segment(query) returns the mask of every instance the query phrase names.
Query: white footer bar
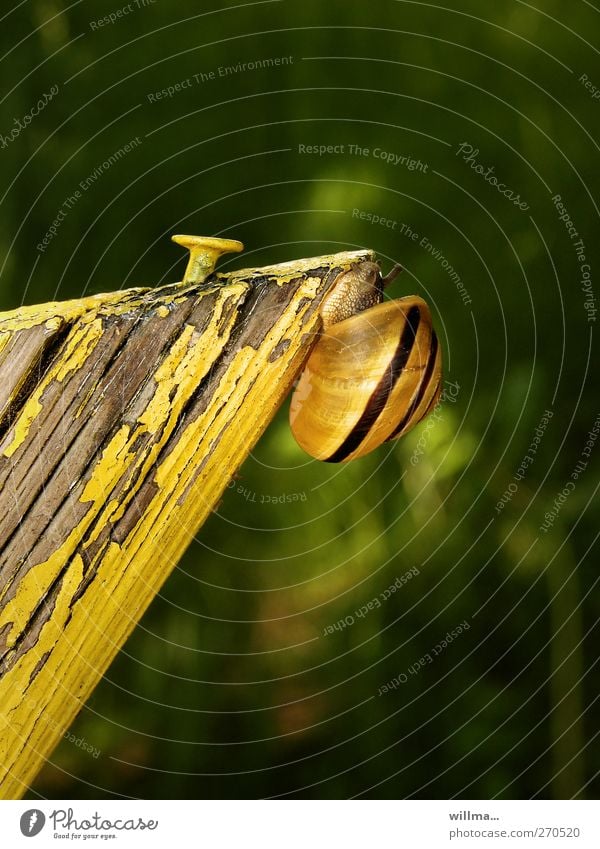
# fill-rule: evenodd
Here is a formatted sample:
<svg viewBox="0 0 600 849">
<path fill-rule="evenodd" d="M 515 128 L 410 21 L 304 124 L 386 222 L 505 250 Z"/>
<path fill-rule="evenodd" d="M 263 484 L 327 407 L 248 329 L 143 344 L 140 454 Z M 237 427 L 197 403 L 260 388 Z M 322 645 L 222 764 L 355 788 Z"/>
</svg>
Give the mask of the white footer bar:
<svg viewBox="0 0 600 849">
<path fill-rule="evenodd" d="M 284 801 L 87 801 L 6 801 L 0 803 L 0 845 L 8 847 L 40 847 L 73 844 L 143 847 L 227 849 L 240 846 L 261 849 L 371 849 L 379 844 L 385 849 L 438 849 L 442 847 L 541 847 L 583 848 L 600 846 L 600 804 L 594 801 L 353 801 L 288 800 Z"/>
</svg>

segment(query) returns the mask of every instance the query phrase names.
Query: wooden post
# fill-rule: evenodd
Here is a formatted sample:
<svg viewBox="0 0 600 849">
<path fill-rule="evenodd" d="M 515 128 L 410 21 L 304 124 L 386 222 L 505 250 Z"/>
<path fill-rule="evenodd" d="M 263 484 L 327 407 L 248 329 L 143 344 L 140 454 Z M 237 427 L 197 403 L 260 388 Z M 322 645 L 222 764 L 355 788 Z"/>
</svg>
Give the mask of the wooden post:
<svg viewBox="0 0 600 849">
<path fill-rule="evenodd" d="M 225 274 L 209 273 L 223 247 L 202 252 L 202 244 L 189 237 L 177 237 L 192 251 L 185 282 L 155 289 L 135 289 L 68 302 L 23 308 L 0 316 L 0 798 L 20 797 L 94 688 L 282 402 L 320 329 L 319 304 L 337 275 L 358 261 L 373 260 L 371 252 L 344 253 Z M 241 244 L 230 242 L 224 250 L 240 250 Z"/>
</svg>

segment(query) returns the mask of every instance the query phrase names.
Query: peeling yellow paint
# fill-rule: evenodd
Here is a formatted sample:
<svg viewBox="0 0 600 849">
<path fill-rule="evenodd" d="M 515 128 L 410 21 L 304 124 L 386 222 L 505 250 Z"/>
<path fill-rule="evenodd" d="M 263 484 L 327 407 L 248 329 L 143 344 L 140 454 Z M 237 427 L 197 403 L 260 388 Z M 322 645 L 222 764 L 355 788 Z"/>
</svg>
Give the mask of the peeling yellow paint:
<svg viewBox="0 0 600 849">
<path fill-rule="evenodd" d="M 44 562 L 38 564 L 29 570 L 18 583 L 14 597 L 5 605 L 0 614 L 0 630 L 8 623 L 12 623 L 12 628 L 5 636 L 6 647 L 12 647 L 31 618 L 39 603 L 47 594 L 75 547 L 81 540 L 81 527 L 75 527 L 62 545 Z"/>
<path fill-rule="evenodd" d="M 156 390 L 153 397 L 138 420 L 141 424 L 146 425 L 148 432 L 155 432 L 168 416 L 169 398 L 173 390 L 180 390 L 179 380 L 185 377 L 185 368 L 182 368 L 182 363 L 190 361 L 193 352 L 189 351 L 191 339 L 195 329 L 192 325 L 186 325 L 172 347 L 168 355 L 163 361 L 155 373 Z"/>
<path fill-rule="evenodd" d="M 55 317 L 50 318 L 46 321 L 44 325 L 47 330 L 52 331 L 57 331 L 61 326 L 64 323 L 62 318 L 58 316 L 53 316 Z"/>
<path fill-rule="evenodd" d="M 305 280 L 278 321 L 269 330 L 258 349 L 247 347 L 237 352 L 200 416 L 181 419 L 181 414 L 227 342 L 237 319 L 237 305 L 256 275 L 272 274 L 279 286 L 313 266 L 349 267 L 352 262 L 373 256 L 362 251 L 219 276 L 217 285 L 165 287 L 165 291 L 138 290 L 19 310 L 0 318 L 0 330 L 11 330 L 59 319 L 74 323 L 61 366 L 50 370 L 44 385 L 83 365 L 101 336 L 102 317 L 149 307 L 165 318 L 169 304 L 218 292 L 217 304 L 207 326 L 201 332 L 188 324 L 174 341 L 153 376 L 154 386 L 134 425 L 120 424 L 74 497 L 88 509 L 62 545 L 44 562 L 33 566 L 17 587 L 15 596 L 0 613 L 0 626 L 11 621 L 10 646 L 22 632 L 44 592 L 61 576 L 62 584 L 51 619 L 45 623 L 34 646 L 22 654 L 0 681 L 0 726 L 6 724 L 0 743 L 0 795 L 8 799 L 20 796 L 65 730 L 219 498 L 228 481 L 262 433 L 289 388 L 306 353 L 306 345 L 319 326 L 318 311 L 306 313 L 321 284 L 317 277 Z M 122 544 L 107 539 L 97 550 L 89 547 L 124 514 L 144 482 L 152 480 L 158 488 Z M 95 550 L 91 567 L 98 571 L 83 595 L 73 604 L 73 597 L 84 575 L 80 550 Z M 28 399 L 30 423 L 23 419 L 18 439 L 31 439 L 31 424 L 43 411 L 43 388 Z M 271 362 L 272 351 L 284 338 L 291 341 L 284 354 Z M 47 651 L 47 660 L 36 675 L 32 674 Z"/>
<path fill-rule="evenodd" d="M 0 330 L 13 332 L 38 326 L 48 321 L 63 320 L 73 322 L 83 315 L 93 312 L 102 307 L 116 307 L 123 302 L 125 296 L 134 291 L 144 292 L 149 290 L 140 289 L 94 296 L 63 302 L 50 302 L 42 305 L 24 306 L 9 312 L 3 313 L 0 317 Z"/>
<path fill-rule="evenodd" d="M 63 357 L 57 368 L 52 374 L 52 378 L 60 382 L 64 381 L 68 374 L 81 368 L 96 347 L 104 332 L 102 319 L 94 318 L 88 321 L 84 319 L 81 325 L 69 336 Z"/>
<path fill-rule="evenodd" d="M 116 482 L 135 456 L 127 450 L 131 428 L 127 425 L 122 425 L 103 451 L 100 459 L 94 467 L 79 500 L 83 503 L 90 502 L 104 503 L 112 491 Z"/>
<path fill-rule="evenodd" d="M 142 433 L 155 434 L 161 432 L 161 438 L 152 442 L 139 454 L 127 470 L 129 476 L 120 478 L 123 485 L 118 509 L 106 508 L 98 520 L 96 530 L 90 535 L 88 545 L 95 541 L 109 522 L 116 522 L 121 518 L 139 489 L 148 471 L 155 463 L 160 451 L 171 435 L 184 406 L 208 371 L 218 352 L 224 347 L 237 315 L 233 310 L 227 323 L 223 327 L 222 318 L 224 306 L 233 297 L 237 300 L 246 287 L 235 286 L 221 293 L 221 299 L 216 303 L 210 323 L 200 335 L 192 325 L 186 326 L 155 373 L 156 391 L 138 420 L 141 427 L 135 429 L 128 441 L 128 445 L 133 445 Z"/>
<path fill-rule="evenodd" d="M 39 400 L 43 390 L 36 390 L 27 402 L 22 411 L 14 427 L 14 436 L 12 442 L 4 449 L 3 453 L 5 457 L 10 458 L 24 442 L 29 434 L 31 426 L 42 410 L 42 406 Z"/>
<path fill-rule="evenodd" d="M 27 786 L 19 787 L 20 782 L 31 780 L 37 769 L 39 760 L 47 750 L 44 744 L 49 738 L 58 739 L 64 731 L 64 702 L 72 702 L 76 694 L 68 688 L 60 693 L 61 677 L 66 679 L 65 670 L 47 681 L 44 688 L 29 686 L 32 674 L 45 653 L 51 651 L 65 635 L 65 626 L 71 611 L 70 606 L 73 596 L 83 577 L 83 561 L 79 555 L 72 560 L 57 597 L 52 617 L 42 627 L 38 641 L 34 648 L 24 654 L 2 679 L 2 697 L 0 718 L 5 724 L 9 733 L 0 733 L 0 762 L 6 770 L 14 766 L 27 741 L 24 769 L 19 779 L 13 774 L 12 784 L 16 786 L 15 793 L 20 796 Z M 60 652 L 55 660 L 59 657 L 62 664 L 70 657 L 76 657 L 70 654 L 68 643 L 65 647 L 66 655 Z M 51 698 L 58 692 L 59 698 Z M 46 721 L 39 722 L 40 716 Z M 86 670 L 89 676 L 91 670 Z"/>
<path fill-rule="evenodd" d="M 103 333 L 103 325 L 101 319 L 95 319 L 84 323 L 73 332 L 68 341 L 66 350 L 57 366 L 51 369 L 32 394 L 24 406 L 13 428 L 13 439 L 3 452 L 4 456 L 10 458 L 27 439 L 32 425 L 43 410 L 42 398 L 44 393 L 53 381 L 63 382 L 68 374 L 82 367 L 98 343 Z"/>
</svg>

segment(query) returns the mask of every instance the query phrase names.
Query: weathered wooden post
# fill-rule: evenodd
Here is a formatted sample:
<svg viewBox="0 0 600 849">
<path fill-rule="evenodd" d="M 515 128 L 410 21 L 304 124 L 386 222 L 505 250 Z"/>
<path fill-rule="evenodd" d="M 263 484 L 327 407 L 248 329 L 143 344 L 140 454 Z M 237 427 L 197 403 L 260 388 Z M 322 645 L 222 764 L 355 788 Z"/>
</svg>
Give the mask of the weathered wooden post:
<svg viewBox="0 0 600 849">
<path fill-rule="evenodd" d="M 358 262 L 374 260 L 371 251 L 344 253 L 224 274 L 212 271 L 219 253 L 243 249 L 238 241 L 173 237 L 191 250 L 184 282 L 155 289 L 135 289 L 71 301 L 24 308 L 0 315 L 0 797 L 20 798 L 113 659 L 286 396 L 320 328 L 319 305 L 338 273 Z"/>
</svg>

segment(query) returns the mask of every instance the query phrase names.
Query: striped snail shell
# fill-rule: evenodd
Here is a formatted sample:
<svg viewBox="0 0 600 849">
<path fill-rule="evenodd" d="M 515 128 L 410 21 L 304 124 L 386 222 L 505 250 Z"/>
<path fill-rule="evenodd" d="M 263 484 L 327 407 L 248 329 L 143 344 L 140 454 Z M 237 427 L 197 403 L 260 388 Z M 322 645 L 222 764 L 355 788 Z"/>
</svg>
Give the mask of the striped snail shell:
<svg viewBox="0 0 600 849">
<path fill-rule="evenodd" d="M 385 279 L 381 277 L 379 266 L 373 262 L 361 262 L 339 275 L 321 308 L 323 331 L 310 354 L 291 400 L 290 425 L 296 441 L 311 457 L 328 462 L 343 462 L 363 456 L 386 441 L 398 438 L 408 432 L 434 408 L 439 398 L 441 379 L 441 354 L 428 306 L 420 297 L 412 296 L 383 302 L 383 288 L 401 270 L 396 266 Z"/>
</svg>

